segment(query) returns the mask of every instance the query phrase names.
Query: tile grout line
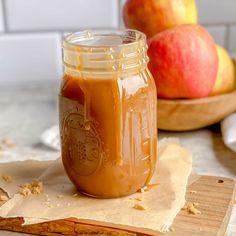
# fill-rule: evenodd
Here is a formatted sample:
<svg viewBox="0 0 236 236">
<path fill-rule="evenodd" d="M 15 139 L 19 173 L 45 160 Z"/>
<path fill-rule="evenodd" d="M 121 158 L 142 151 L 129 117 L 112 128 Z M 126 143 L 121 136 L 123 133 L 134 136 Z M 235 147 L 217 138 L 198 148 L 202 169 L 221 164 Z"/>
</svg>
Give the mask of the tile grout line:
<svg viewBox="0 0 236 236">
<path fill-rule="evenodd" d="M 6 32 L 10 35 L 11 34 L 39 34 L 44 33 L 46 34 L 51 33 L 58 33 L 63 34 L 69 32 L 81 31 L 85 29 L 83 28 L 71 28 L 69 29 L 46 29 L 30 30 L 13 30 Z M 99 27 L 95 28 L 90 28 L 91 30 L 95 29 L 104 30 L 113 30 L 118 28 L 116 27 Z"/>
<path fill-rule="evenodd" d="M 224 22 L 210 23 L 198 23 L 201 25 L 207 27 L 219 27 L 226 26 L 230 24 L 231 25 L 235 25 L 236 24 L 236 20 L 235 22 Z"/>
<path fill-rule="evenodd" d="M 225 46 L 229 52 L 229 47 L 230 41 L 229 43 L 230 39 L 230 24 L 227 24 L 226 27 L 225 42 Z"/>
<path fill-rule="evenodd" d="M 122 28 L 121 27 L 122 13 L 121 14 L 122 10 L 121 7 L 122 9 L 122 5 L 121 1 L 123 0 L 118 0 L 118 29 Z"/>
<path fill-rule="evenodd" d="M 2 11 L 3 17 L 4 31 L 6 34 L 8 31 L 8 22 L 7 17 L 6 4 L 5 0 L 1 0 L 2 4 Z"/>
</svg>

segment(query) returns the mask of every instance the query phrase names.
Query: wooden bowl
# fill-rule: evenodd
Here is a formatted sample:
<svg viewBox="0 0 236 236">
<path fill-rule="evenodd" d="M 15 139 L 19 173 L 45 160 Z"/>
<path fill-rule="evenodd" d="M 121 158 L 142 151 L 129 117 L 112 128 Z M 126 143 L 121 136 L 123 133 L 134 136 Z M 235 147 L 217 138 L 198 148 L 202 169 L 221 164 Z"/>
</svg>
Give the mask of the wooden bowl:
<svg viewBox="0 0 236 236">
<path fill-rule="evenodd" d="M 211 125 L 220 121 L 232 113 L 236 111 L 236 91 L 226 94 L 198 99 L 182 99 L 172 100 L 158 99 L 157 103 L 158 115 L 158 120 L 157 125 L 159 129 L 170 131 L 186 131 L 193 130 L 205 127 Z M 236 66 L 235 59 L 234 61 Z"/>
</svg>

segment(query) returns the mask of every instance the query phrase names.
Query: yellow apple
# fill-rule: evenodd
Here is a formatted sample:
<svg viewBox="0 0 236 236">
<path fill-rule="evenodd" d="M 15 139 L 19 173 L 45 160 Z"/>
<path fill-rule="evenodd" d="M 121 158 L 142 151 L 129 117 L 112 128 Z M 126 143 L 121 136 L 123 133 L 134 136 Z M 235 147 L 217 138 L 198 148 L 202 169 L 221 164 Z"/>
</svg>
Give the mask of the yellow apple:
<svg viewBox="0 0 236 236">
<path fill-rule="evenodd" d="M 210 96 L 218 95 L 230 92 L 235 89 L 235 76 L 234 65 L 232 60 L 230 56 L 226 50 L 222 47 L 218 45 L 216 45 L 218 58 L 219 58 L 219 63 L 218 67 L 217 78 L 214 85 L 212 92 L 211 91 Z"/>
</svg>

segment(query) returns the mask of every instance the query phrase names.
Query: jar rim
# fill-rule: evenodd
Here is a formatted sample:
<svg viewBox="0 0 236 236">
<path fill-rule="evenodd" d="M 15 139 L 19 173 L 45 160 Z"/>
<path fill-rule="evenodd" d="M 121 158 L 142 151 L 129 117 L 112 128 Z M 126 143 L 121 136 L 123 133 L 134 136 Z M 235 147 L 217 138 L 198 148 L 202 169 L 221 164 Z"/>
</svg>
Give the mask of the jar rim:
<svg viewBox="0 0 236 236">
<path fill-rule="evenodd" d="M 143 33 L 137 30 L 129 29 L 125 29 L 123 30 L 87 30 L 75 32 L 69 34 L 64 37 L 63 43 L 63 47 L 68 49 L 79 48 L 83 51 L 83 50 L 87 51 L 92 48 L 96 49 L 105 48 L 105 49 L 109 48 L 113 49 L 138 45 L 141 43 L 146 43 L 146 35 Z M 121 41 L 116 43 L 117 44 L 110 44 L 106 43 L 102 44 L 96 44 L 96 40 L 93 44 L 92 40 L 102 38 L 107 38 L 109 37 L 113 37 L 120 38 Z"/>
</svg>

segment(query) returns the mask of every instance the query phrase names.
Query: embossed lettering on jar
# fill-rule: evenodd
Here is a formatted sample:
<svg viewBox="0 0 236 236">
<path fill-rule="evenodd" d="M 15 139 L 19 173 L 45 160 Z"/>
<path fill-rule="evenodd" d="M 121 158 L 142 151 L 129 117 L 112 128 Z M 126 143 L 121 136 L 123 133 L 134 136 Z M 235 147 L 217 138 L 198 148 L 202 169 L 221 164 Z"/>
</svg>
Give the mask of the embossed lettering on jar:
<svg viewBox="0 0 236 236">
<path fill-rule="evenodd" d="M 154 171 L 156 160 L 157 129 L 156 124 L 156 90 L 154 81 L 147 68 L 148 59 L 146 53 L 147 48 L 145 36 L 141 32 L 130 30 L 110 32 L 93 32 L 87 31 L 71 34 L 64 39 L 63 46 L 64 77 L 62 83 L 59 97 L 60 105 L 60 127 L 62 150 L 62 158 L 65 169 L 69 177 L 81 193 L 94 197 L 103 198 L 119 197 L 132 194 L 147 184 L 150 180 Z"/>
</svg>

